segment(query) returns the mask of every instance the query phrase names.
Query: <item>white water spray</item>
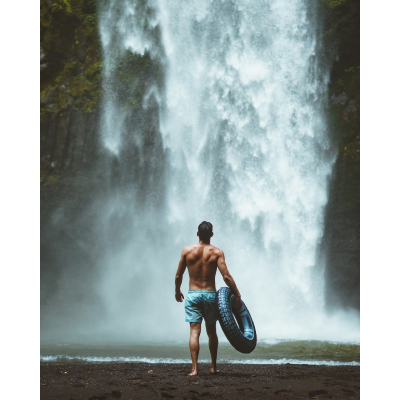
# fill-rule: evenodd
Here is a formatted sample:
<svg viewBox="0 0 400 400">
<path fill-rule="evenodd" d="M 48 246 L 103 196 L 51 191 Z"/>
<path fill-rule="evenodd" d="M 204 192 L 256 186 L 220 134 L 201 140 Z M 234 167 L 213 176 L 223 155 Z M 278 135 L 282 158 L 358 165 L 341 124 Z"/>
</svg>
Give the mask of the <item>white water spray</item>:
<svg viewBox="0 0 400 400">
<path fill-rule="evenodd" d="M 111 209 L 123 209 L 132 220 L 131 228 L 125 228 L 132 238 L 120 250 L 111 252 L 105 258 L 99 290 L 109 311 L 104 323 L 139 339 L 185 338 L 183 307 L 173 300 L 173 278 L 182 247 L 195 241 L 197 225 L 205 219 L 213 222 L 215 235 L 213 243 L 224 250 L 229 268 L 254 319 L 259 337 L 359 341 L 358 318 L 345 312 L 327 317 L 324 306 L 324 261 L 318 250 L 323 234 L 323 213 L 327 201 L 328 181 L 333 163 L 323 110 L 329 74 L 319 66 L 315 17 L 308 0 L 232 1 L 212 1 L 190 2 L 182 0 L 152 1 L 139 5 L 133 0 L 105 2 L 101 8 L 100 29 L 105 61 L 105 91 L 102 133 L 104 146 L 117 156 L 121 152 L 123 125 L 128 112 L 115 101 L 114 93 L 106 85 L 116 72 L 115 59 L 126 49 L 140 55 L 149 50 L 152 58 L 165 64 L 165 94 L 161 97 L 155 90 L 160 112 L 160 131 L 166 156 L 162 165 L 166 172 L 164 182 L 166 200 L 159 212 L 167 225 L 168 238 L 161 238 L 160 219 L 154 217 L 154 210 L 136 206 L 131 196 L 115 195 L 105 207 L 109 212 L 103 223 L 108 224 L 115 216 Z M 137 143 L 143 143 L 143 130 L 134 129 L 127 133 L 134 136 Z M 150 179 L 146 187 L 161 191 Z M 154 33 L 161 32 L 158 44 Z M 129 191 L 136 193 L 142 189 L 134 188 Z M 218 277 L 217 287 L 224 283 Z"/>
</svg>

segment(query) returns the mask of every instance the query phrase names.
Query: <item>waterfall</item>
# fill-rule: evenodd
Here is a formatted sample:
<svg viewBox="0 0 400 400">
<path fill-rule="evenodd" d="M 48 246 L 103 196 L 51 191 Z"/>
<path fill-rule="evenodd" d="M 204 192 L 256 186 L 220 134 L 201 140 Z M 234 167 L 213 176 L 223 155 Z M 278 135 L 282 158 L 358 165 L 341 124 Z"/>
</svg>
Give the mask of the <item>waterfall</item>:
<svg viewBox="0 0 400 400">
<path fill-rule="evenodd" d="M 103 203 L 99 225 L 104 244 L 97 288 L 106 310 L 103 320 L 103 330 L 139 339 L 170 340 L 186 337 L 183 306 L 175 302 L 173 280 L 182 247 L 196 241 L 197 226 L 204 219 L 214 224 L 213 244 L 225 251 L 227 264 L 255 321 L 259 338 L 319 339 L 324 340 L 358 340 L 358 321 L 348 313 L 326 314 L 324 302 L 324 259 L 321 247 L 329 180 L 334 159 L 324 113 L 330 71 L 320 62 L 315 4 L 306 0 L 237 1 L 209 0 L 194 2 L 174 0 L 140 2 L 132 0 L 99 2 L 101 38 L 104 58 L 104 92 L 101 133 L 105 150 L 118 166 L 118 184 L 111 185 L 108 197 Z M 160 72 L 121 81 L 121 66 L 127 57 L 158 66 Z M 126 107 L 127 92 L 141 95 L 140 103 L 131 108 Z M 224 285 L 222 279 L 217 276 L 217 287 Z M 182 290 L 187 291 L 187 275 Z"/>
</svg>

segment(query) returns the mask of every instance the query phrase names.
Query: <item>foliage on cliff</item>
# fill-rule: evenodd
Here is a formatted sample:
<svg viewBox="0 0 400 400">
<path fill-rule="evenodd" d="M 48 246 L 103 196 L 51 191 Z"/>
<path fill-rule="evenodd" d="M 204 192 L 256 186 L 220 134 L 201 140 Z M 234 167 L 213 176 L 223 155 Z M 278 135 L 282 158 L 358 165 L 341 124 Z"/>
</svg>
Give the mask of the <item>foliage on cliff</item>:
<svg viewBox="0 0 400 400">
<path fill-rule="evenodd" d="M 46 177 L 68 170 L 80 171 L 96 158 L 96 147 L 100 137 L 98 127 L 100 101 L 104 92 L 109 91 L 120 108 L 130 109 L 129 115 L 134 119 L 134 113 L 139 113 L 146 93 L 154 84 L 161 89 L 163 82 L 163 65 L 152 60 L 148 51 L 142 55 L 118 49 L 115 53 L 113 79 L 103 79 L 103 56 L 99 37 L 97 0 L 41 0 L 41 123 L 41 174 Z M 155 36 L 160 33 L 155 29 Z"/>
<path fill-rule="evenodd" d="M 100 83 L 102 66 L 101 59 L 101 49 L 98 34 L 96 6 L 96 0 L 41 0 L 40 4 L 41 20 L 41 111 L 42 118 L 46 112 L 61 112 L 69 108 L 84 112 L 92 112 L 98 104 L 101 91 Z"/>
</svg>

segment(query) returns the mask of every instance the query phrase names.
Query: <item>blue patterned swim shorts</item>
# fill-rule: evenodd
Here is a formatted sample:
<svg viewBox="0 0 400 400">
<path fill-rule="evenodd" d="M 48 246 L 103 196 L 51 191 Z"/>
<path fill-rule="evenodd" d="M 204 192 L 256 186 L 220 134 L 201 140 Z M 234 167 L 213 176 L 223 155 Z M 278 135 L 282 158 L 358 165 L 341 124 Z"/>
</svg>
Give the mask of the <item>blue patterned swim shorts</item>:
<svg viewBox="0 0 400 400">
<path fill-rule="evenodd" d="M 185 321 L 188 322 L 201 323 L 204 316 L 206 325 L 210 325 L 215 324 L 218 318 L 216 300 L 216 290 L 189 290 L 185 302 Z"/>
</svg>

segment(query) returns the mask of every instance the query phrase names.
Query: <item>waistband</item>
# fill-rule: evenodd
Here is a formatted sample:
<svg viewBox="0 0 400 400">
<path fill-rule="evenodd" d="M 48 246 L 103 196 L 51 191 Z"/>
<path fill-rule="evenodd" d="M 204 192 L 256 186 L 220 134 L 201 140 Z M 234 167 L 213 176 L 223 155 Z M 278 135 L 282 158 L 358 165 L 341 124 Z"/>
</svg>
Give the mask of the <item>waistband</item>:
<svg viewBox="0 0 400 400">
<path fill-rule="evenodd" d="M 188 293 L 193 293 L 197 294 L 206 293 L 216 293 L 216 290 L 188 290 Z"/>
</svg>

